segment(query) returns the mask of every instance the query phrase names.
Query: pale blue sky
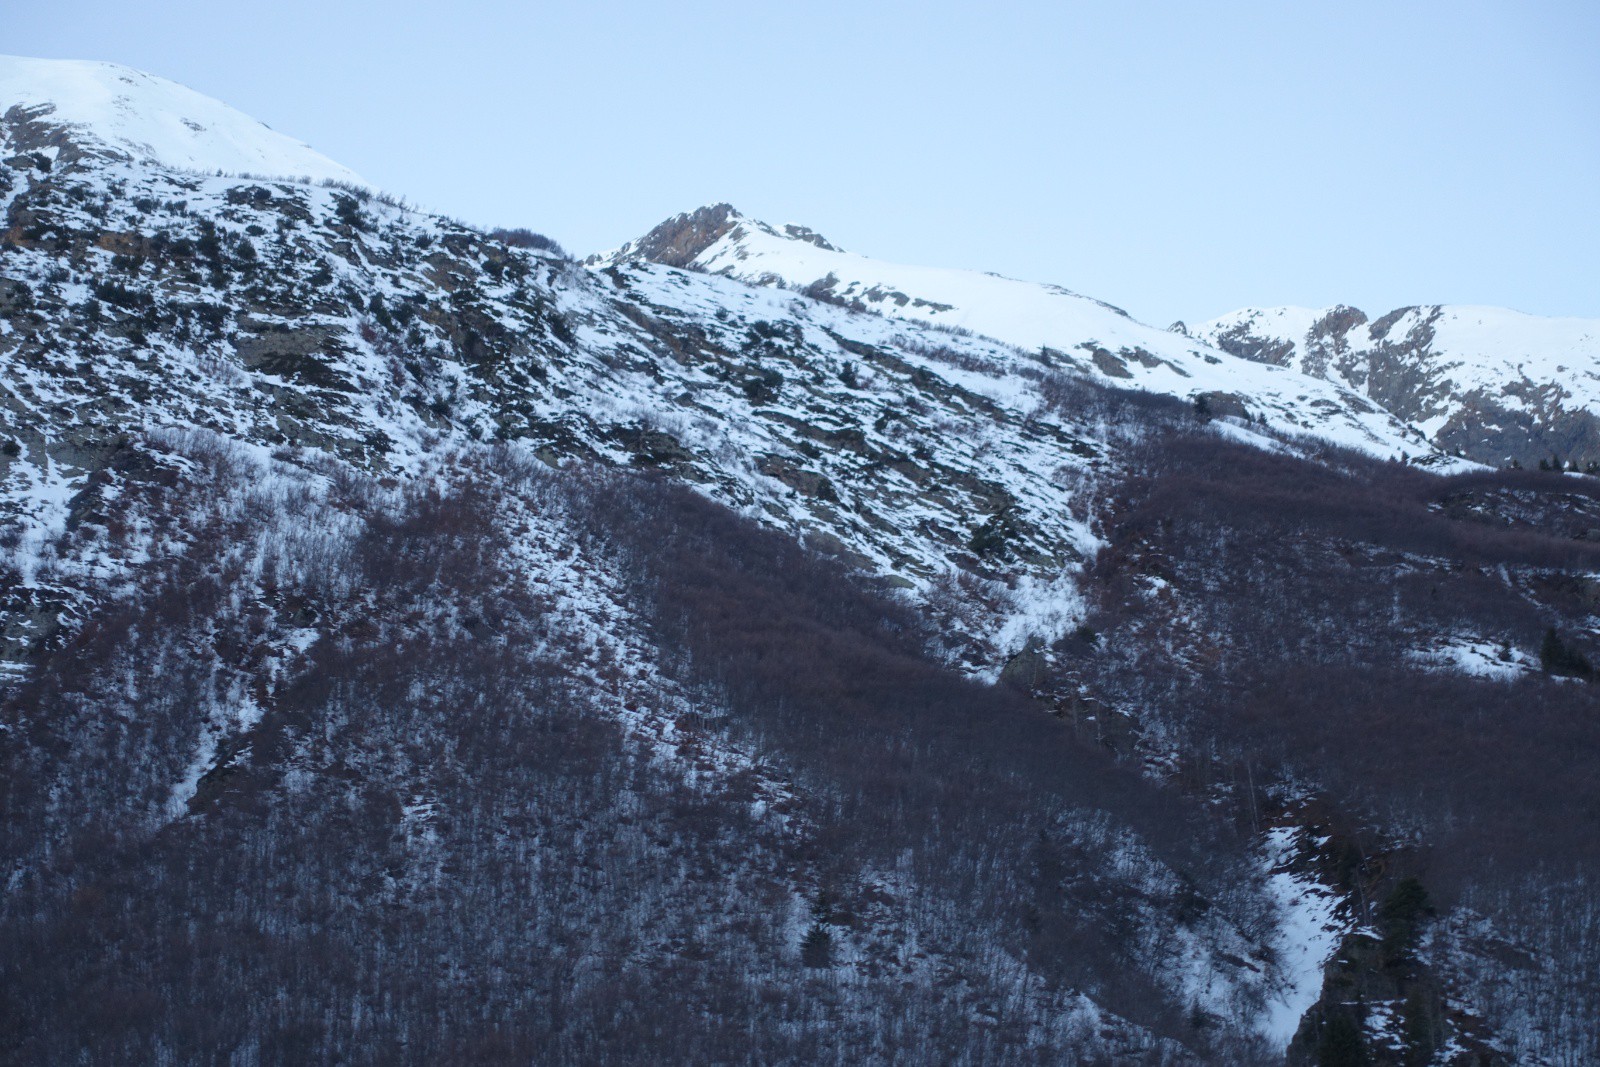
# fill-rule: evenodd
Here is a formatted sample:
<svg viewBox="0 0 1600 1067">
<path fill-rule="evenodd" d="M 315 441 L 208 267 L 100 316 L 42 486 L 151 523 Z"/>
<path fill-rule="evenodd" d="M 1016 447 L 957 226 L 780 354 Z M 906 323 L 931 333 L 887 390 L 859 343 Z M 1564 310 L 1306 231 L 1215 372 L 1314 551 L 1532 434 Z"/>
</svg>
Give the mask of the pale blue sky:
<svg viewBox="0 0 1600 1067">
<path fill-rule="evenodd" d="M 180 81 L 268 122 L 415 202 L 479 224 L 534 227 L 581 253 L 615 245 L 679 211 L 723 199 L 768 222 L 804 222 L 851 250 L 889 260 L 980 269 L 1064 284 L 1157 323 L 1201 320 L 1244 305 L 1355 303 L 1374 315 L 1409 302 L 1491 303 L 1542 314 L 1600 315 L 1600 3 L 1588 0 L 1418 2 L 818 3 L 659 2 L 378 4 L 312 0 L 11 0 L 0 13 L 0 53 L 114 60 Z"/>
</svg>

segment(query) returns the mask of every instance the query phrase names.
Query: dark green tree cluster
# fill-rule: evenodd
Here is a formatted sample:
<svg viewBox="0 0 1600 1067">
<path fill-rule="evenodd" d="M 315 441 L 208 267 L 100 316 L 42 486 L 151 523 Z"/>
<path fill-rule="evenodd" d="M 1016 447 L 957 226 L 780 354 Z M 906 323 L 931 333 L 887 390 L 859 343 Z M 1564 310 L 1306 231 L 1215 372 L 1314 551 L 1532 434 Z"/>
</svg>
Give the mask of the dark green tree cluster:
<svg viewBox="0 0 1600 1067">
<path fill-rule="evenodd" d="M 1547 673 L 1559 676 L 1593 678 L 1594 669 L 1588 658 L 1567 643 L 1553 626 L 1546 631 L 1540 650 L 1541 667 Z"/>
<path fill-rule="evenodd" d="M 1422 923 L 1434 910 L 1428 893 L 1419 880 L 1413 877 L 1407 877 L 1399 882 L 1380 905 L 1378 915 L 1382 938 L 1382 952 L 1385 965 L 1394 966 L 1410 961 L 1421 931 Z"/>
</svg>

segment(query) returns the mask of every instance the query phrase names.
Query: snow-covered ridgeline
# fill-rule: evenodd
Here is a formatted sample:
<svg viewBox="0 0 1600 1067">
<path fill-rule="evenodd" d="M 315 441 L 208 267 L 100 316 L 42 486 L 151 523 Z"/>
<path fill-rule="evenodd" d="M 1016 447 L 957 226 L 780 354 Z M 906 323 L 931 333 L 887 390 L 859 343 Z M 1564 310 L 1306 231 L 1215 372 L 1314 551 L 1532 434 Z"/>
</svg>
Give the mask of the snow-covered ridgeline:
<svg viewBox="0 0 1600 1067">
<path fill-rule="evenodd" d="M 307 146 L 222 103 L 172 81 L 113 63 L 0 56 L 0 116 L 18 107 L 40 122 L 71 126 L 76 137 L 88 136 L 135 160 L 183 170 L 261 174 L 316 181 L 328 179 L 365 185 L 361 176 Z"/>
<path fill-rule="evenodd" d="M 1403 308 L 1372 321 L 1354 309 L 1341 307 L 1311 308 L 1289 306 L 1240 309 L 1193 328 L 1194 335 L 1213 342 L 1233 334 L 1242 334 L 1285 345 L 1278 363 L 1303 369 L 1318 340 L 1337 337 L 1337 344 L 1354 354 L 1369 354 L 1381 345 L 1413 342 L 1427 346 L 1430 355 L 1460 389 L 1486 388 L 1521 378 L 1536 381 L 1562 381 L 1576 397 L 1590 403 L 1600 401 L 1600 320 L 1572 317 L 1542 317 L 1500 307 L 1465 305 L 1432 305 Z M 1349 328 L 1336 330 L 1329 319 L 1341 313 L 1358 315 Z"/>
<path fill-rule="evenodd" d="M 1375 319 L 1349 306 L 1245 308 L 1193 328 L 1193 335 L 1245 358 L 1342 383 L 1389 407 L 1443 447 L 1462 447 L 1471 456 L 1475 440 L 1492 450 L 1479 458 L 1502 463 L 1506 456 L 1523 456 L 1516 431 L 1502 440 L 1498 431 L 1525 426 L 1519 436 L 1548 432 L 1548 449 L 1594 456 L 1596 430 L 1586 417 L 1600 416 L 1600 320 L 1569 317 L 1541 317 L 1499 307 L 1459 305 L 1427 305 L 1397 309 Z"/>
<path fill-rule="evenodd" d="M 990 273 L 892 264 L 841 250 L 802 226 L 772 227 L 721 204 L 671 219 L 643 238 L 590 260 L 595 267 L 646 259 L 727 276 L 758 285 L 778 284 L 889 316 L 987 336 L 1027 352 L 1051 349 L 1080 371 L 1114 385 L 1194 400 L 1203 396 L 1216 415 L 1246 414 L 1277 430 L 1312 436 L 1381 456 L 1418 455 L 1430 451 L 1418 432 L 1342 384 L 1239 358 L 1194 338 L 1140 323 L 1113 306 L 1054 285 L 1022 281 Z"/>
</svg>

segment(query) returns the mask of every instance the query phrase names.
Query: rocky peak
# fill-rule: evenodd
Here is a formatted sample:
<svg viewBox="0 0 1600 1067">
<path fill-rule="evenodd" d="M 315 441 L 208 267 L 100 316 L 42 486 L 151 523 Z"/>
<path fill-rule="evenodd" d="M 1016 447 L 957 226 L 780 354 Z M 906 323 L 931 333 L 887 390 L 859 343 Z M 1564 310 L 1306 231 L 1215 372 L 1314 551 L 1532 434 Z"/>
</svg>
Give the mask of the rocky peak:
<svg viewBox="0 0 1600 1067">
<path fill-rule="evenodd" d="M 624 247 L 621 254 L 630 258 L 641 259 L 681 268 L 690 267 L 698 256 L 746 219 L 728 203 L 719 203 L 675 216 L 662 223 L 637 240 Z"/>
<path fill-rule="evenodd" d="M 1310 332 L 1311 337 L 1315 339 L 1341 338 L 1355 328 L 1368 322 L 1368 317 L 1362 310 L 1342 304 L 1332 308 L 1313 325 Z"/>
<path fill-rule="evenodd" d="M 775 227 L 744 215 L 730 204 L 719 203 L 676 215 L 660 224 L 643 236 L 622 246 L 613 252 L 594 255 L 587 258 L 586 265 L 614 265 L 629 261 L 646 261 L 683 269 L 703 269 L 702 257 L 720 241 L 731 233 L 736 241 L 753 232 L 786 242 L 804 243 L 827 252 L 843 252 L 815 230 L 802 225 L 791 224 Z"/>
</svg>

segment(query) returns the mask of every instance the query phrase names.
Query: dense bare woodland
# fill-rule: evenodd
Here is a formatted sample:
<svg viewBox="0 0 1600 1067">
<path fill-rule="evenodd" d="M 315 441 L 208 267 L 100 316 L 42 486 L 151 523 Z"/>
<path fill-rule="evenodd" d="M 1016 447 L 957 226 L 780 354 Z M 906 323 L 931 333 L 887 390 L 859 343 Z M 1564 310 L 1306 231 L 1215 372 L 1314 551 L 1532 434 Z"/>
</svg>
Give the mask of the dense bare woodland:
<svg viewBox="0 0 1600 1067">
<path fill-rule="evenodd" d="M 74 669 L 48 672 L 13 697 L 13 719 L 7 853 L 30 873 L 7 899 L 8 1045 L 26 1059 L 202 1057 L 220 1047 L 272 1061 L 308 1056 L 630 1061 L 848 1058 L 915 1053 L 957 1061 L 1045 1057 L 1066 1044 L 1159 1062 L 1179 1056 L 1178 1044 L 1105 1025 L 1075 991 L 1087 989 L 1155 1034 L 1191 1037 L 1184 1004 L 1133 958 L 1134 891 L 1189 898 L 1188 908 L 1247 926 L 1267 923 L 1169 798 L 1016 697 L 952 678 L 919 654 L 915 618 L 855 588 L 837 568 L 676 489 L 492 468 L 505 454 L 448 472 L 459 483 L 385 494 L 351 480 L 325 501 L 285 496 L 253 509 L 250 473 L 223 462 L 195 485 L 202 515 L 148 516 L 192 531 L 191 551 L 128 604 L 93 620 L 57 655 Z M 682 689 L 693 707 L 645 750 L 608 708 L 639 667 L 619 651 L 586 659 L 546 593 L 516 570 L 505 498 L 532 509 L 576 514 L 587 545 L 630 569 L 627 599 L 653 603 L 652 675 L 626 704 Z M 223 705 L 254 686 L 261 717 L 224 741 L 187 798 L 172 795 L 189 752 L 194 709 Z M 300 668 L 277 675 L 259 657 L 306 622 L 323 634 Z M 1203 837 L 1244 864 L 1242 837 L 1212 825 Z M 206 509 L 241 497 L 238 517 L 204 522 Z M 264 986 L 282 991 L 247 1012 L 231 1007 Z"/>
<path fill-rule="evenodd" d="M 1570 534 L 1600 513 L 1600 494 L 1593 485 L 1539 473 L 1474 474 L 1443 480 L 1352 457 L 1317 467 L 1193 438 L 1169 454 L 1159 473 L 1130 483 L 1111 523 L 1111 544 L 1090 570 L 1092 636 L 1062 642 L 1062 681 L 1082 682 L 1111 706 L 1156 719 L 1162 742 L 1205 755 L 1182 772 L 1230 793 L 1253 781 L 1252 818 L 1292 816 L 1312 792 L 1339 812 L 1327 818 L 1345 866 L 1338 876 L 1369 920 L 1383 893 L 1403 878 L 1419 879 L 1436 907 L 1455 916 L 1430 931 L 1427 960 L 1503 1015 L 1546 1020 L 1515 1032 L 1516 1061 L 1583 1063 L 1600 1054 L 1588 1024 L 1571 1029 L 1572 1045 L 1548 1044 L 1536 1034 L 1564 1031 L 1569 1020 L 1600 1017 L 1600 930 L 1594 908 L 1596 784 L 1593 754 L 1600 746 L 1589 642 L 1552 662 L 1550 650 L 1582 639 L 1550 619 L 1584 619 L 1593 609 L 1599 548 Z M 1493 672 L 1487 677 L 1416 668 L 1439 655 L 1418 642 L 1427 634 L 1473 635 Z M 1543 671 L 1512 669 L 1544 656 Z"/>
<path fill-rule="evenodd" d="M 1576 474 L 1484 468 L 1441 453 L 1361 398 L 1289 371 L 1241 369 L 1236 392 L 1163 387 L 1245 362 L 1178 339 L 1169 354 L 1097 338 L 1035 350 L 905 317 L 907 293 L 745 281 L 668 264 L 754 224 L 713 208 L 658 229 L 656 251 L 582 267 L 531 230 L 476 231 L 349 185 L 186 173 L 18 105 L 3 113 L 0 203 L 0 1061 L 20 1063 L 580 1063 L 1587 1064 L 1600 1060 L 1600 700 L 1600 481 Z M 1382 459 L 1329 441 L 1408 444 L 1420 454 Z M 770 236 L 833 251 L 810 230 Z"/>
</svg>

